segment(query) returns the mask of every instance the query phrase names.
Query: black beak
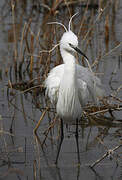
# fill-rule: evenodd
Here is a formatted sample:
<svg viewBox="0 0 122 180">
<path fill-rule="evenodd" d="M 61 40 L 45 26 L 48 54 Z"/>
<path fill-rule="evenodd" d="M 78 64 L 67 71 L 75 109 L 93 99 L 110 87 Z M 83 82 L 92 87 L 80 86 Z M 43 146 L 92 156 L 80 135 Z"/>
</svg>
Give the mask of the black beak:
<svg viewBox="0 0 122 180">
<path fill-rule="evenodd" d="M 74 49 L 80 54 L 84 56 L 88 61 L 89 59 L 88 58 L 79 48 L 75 47 Z"/>
<path fill-rule="evenodd" d="M 75 47 L 71 44 L 69 44 L 72 48 L 80 54 L 84 56 L 87 60 L 89 60 L 87 56 L 77 47 Z"/>
</svg>

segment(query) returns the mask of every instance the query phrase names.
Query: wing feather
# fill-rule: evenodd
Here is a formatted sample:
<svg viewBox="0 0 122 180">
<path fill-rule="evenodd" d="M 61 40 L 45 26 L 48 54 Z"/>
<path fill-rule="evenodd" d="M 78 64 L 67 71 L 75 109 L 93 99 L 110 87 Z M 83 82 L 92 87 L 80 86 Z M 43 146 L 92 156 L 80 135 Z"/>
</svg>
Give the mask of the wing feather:
<svg viewBox="0 0 122 180">
<path fill-rule="evenodd" d="M 97 101 L 97 97 L 103 97 L 105 93 L 101 83 L 100 79 L 93 74 L 89 69 L 84 67 L 77 64 L 76 63 L 77 80 L 78 88 L 78 92 L 79 100 L 82 106 L 84 106 L 88 101 L 92 101 L 96 103 Z M 48 76 L 45 81 L 44 84 L 46 88 L 46 94 L 50 99 L 51 103 L 57 103 L 58 98 L 58 94 L 60 86 L 60 83 L 63 76 L 64 70 L 64 68 L 65 64 L 61 64 L 52 69 L 48 75 Z"/>
<path fill-rule="evenodd" d="M 60 85 L 60 82 L 62 78 L 64 70 L 64 64 L 60 64 L 62 65 L 57 66 L 51 70 L 49 74 L 48 75 L 48 76 L 45 81 L 44 84 L 46 88 L 46 94 L 50 99 L 51 103 L 57 103 L 58 98 L 58 94 Z"/>
<path fill-rule="evenodd" d="M 101 83 L 101 80 L 90 71 L 89 69 L 79 65 L 76 65 L 77 72 L 77 76 L 79 89 L 78 93 L 79 95 L 79 99 L 83 100 L 83 105 L 84 105 L 89 101 L 94 101 L 92 102 L 97 103 L 97 101 L 99 97 L 103 97 L 105 94 L 104 88 L 103 87 Z"/>
</svg>

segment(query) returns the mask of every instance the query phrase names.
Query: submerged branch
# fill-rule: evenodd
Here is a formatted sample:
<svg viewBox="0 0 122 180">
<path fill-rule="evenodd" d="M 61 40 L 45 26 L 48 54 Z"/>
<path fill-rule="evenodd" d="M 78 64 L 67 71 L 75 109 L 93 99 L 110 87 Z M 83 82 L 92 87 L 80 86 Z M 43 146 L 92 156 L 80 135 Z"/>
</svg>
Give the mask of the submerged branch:
<svg viewBox="0 0 122 180">
<path fill-rule="evenodd" d="M 104 159 L 109 156 L 113 155 L 114 154 L 114 150 L 115 151 L 121 147 L 122 147 L 122 142 L 121 144 L 112 149 L 109 149 L 101 158 L 97 160 L 92 164 L 89 166 L 92 168 L 102 161 Z"/>
</svg>

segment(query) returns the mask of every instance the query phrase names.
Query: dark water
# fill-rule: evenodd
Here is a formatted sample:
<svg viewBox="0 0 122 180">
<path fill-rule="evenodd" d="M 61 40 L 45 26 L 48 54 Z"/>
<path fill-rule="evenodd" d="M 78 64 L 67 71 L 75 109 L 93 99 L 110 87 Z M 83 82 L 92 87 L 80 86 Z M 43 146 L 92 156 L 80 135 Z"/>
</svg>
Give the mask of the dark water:
<svg viewBox="0 0 122 180">
<path fill-rule="evenodd" d="M 77 164 L 77 151 L 75 137 L 75 125 L 64 126 L 65 136 L 62 146 L 57 168 L 54 164 L 57 152 L 57 147 L 59 140 L 59 128 L 60 130 L 59 119 L 49 133 L 42 150 L 41 144 L 45 138 L 44 132 L 48 129 L 49 123 L 53 121 L 55 117 L 54 111 L 46 113 L 42 122 L 37 132 L 38 136 L 33 134 L 33 130 L 41 116 L 43 111 L 47 104 L 45 100 L 44 94 L 39 87 L 26 93 L 22 92 L 27 89 L 42 83 L 49 69 L 62 62 L 59 53 L 59 49 L 54 50 L 51 54 L 45 53 L 39 57 L 39 51 L 45 49 L 51 49 L 54 44 L 58 43 L 63 32 L 62 28 L 55 26 L 47 25 L 47 22 L 58 21 L 67 25 L 69 20 L 69 11 L 73 14 L 79 11 L 79 15 L 73 20 L 73 28 L 76 34 L 79 34 L 79 46 L 87 55 L 91 60 L 89 64 L 94 64 L 98 59 L 98 64 L 92 68 L 98 73 L 104 85 L 107 96 L 111 94 L 115 95 L 117 99 L 111 100 L 111 103 L 115 103 L 121 105 L 122 93 L 122 38 L 121 34 L 122 24 L 122 2 L 118 0 L 116 1 L 101 1 L 101 5 L 91 1 L 87 9 L 86 2 L 78 4 L 74 4 L 68 8 L 65 3 L 61 3 L 56 11 L 56 6 L 50 2 L 48 5 L 54 7 L 54 11 L 50 12 L 45 5 L 46 1 L 40 3 L 40 1 L 13 1 L 2 0 L 0 6 L 0 136 L 0 179 L 14 180 L 19 179 L 26 180 L 36 179 L 63 180 L 67 179 L 74 180 L 86 179 L 93 180 L 118 180 L 122 179 L 122 147 L 116 150 L 112 157 L 107 157 L 92 169 L 88 167 L 106 153 L 108 149 L 112 149 L 119 145 L 122 138 L 122 111 L 113 111 L 115 119 L 113 123 L 107 122 L 102 118 L 98 121 L 89 122 L 86 117 L 86 122 L 82 122 L 79 126 L 79 142 L 81 166 Z M 90 28 L 92 29 L 84 41 L 84 39 L 87 32 Z M 12 12 L 12 5 L 15 2 L 15 8 Z M 35 77 L 37 80 L 28 85 Z M 101 18 L 97 15 L 103 11 Z M 84 63 L 83 58 L 80 64 Z M 31 74 L 31 64 L 33 70 Z M 29 55 L 35 55 L 33 58 Z M 34 63 L 30 64 L 31 60 Z M 82 27 L 80 26 L 83 21 Z"/>
</svg>

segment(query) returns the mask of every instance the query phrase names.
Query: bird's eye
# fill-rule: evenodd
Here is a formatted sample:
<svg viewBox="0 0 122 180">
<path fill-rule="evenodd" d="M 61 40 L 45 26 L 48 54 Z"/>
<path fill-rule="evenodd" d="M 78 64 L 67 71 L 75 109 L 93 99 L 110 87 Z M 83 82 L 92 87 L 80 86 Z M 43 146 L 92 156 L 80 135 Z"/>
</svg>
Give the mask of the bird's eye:
<svg viewBox="0 0 122 180">
<path fill-rule="evenodd" d="M 72 47 L 74 46 L 70 43 L 68 44 Z"/>
</svg>

